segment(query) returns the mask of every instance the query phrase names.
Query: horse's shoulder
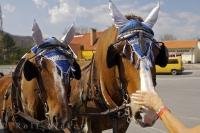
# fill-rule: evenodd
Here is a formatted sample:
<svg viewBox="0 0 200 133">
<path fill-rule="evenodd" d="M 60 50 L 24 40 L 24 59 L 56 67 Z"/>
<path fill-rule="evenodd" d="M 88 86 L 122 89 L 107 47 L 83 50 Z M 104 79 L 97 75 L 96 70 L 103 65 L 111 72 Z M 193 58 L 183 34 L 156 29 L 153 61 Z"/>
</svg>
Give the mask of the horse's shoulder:
<svg viewBox="0 0 200 133">
<path fill-rule="evenodd" d="M 4 75 L 1 79 L 0 77 L 0 81 L 7 81 L 7 82 L 12 80 L 12 75 L 10 74 L 6 75 Z"/>
</svg>

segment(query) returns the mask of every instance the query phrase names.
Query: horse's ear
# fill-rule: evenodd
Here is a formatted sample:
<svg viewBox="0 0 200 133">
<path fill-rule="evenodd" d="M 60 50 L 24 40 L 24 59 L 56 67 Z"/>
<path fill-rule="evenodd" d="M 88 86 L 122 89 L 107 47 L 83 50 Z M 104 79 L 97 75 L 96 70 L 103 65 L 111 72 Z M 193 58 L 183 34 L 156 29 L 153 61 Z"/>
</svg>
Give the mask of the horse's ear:
<svg viewBox="0 0 200 133">
<path fill-rule="evenodd" d="M 167 65 L 169 56 L 167 47 L 163 44 L 163 45 L 160 46 L 160 50 L 158 55 L 155 61 L 155 64 L 161 66 L 161 67 L 165 67 Z"/>
<path fill-rule="evenodd" d="M 38 46 L 39 45 L 43 43 L 43 38 L 42 33 L 40 29 L 38 24 L 37 23 L 35 19 L 33 25 L 32 29 L 33 33 L 32 32 L 32 37 L 34 41 L 34 44 L 35 42 Z"/>
<path fill-rule="evenodd" d="M 152 10 L 144 21 L 143 23 L 148 26 L 148 27 L 153 28 L 153 27 L 156 22 L 157 21 L 160 8 L 160 2 L 158 2 L 155 8 L 152 9 L 154 10 Z"/>
<path fill-rule="evenodd" d="M 31 62 L 27 60 L 24 65 L 23 69 L 24 77 L 25 77 L 27 81 L 29 81 L 36 77 L 37 77 L 38 73 L 38 70 L 36 66 Z"/>
<path fill-rule="evenodd" d="M 107 53 L 106 60 L 108 68 L 110 68 L 114 66 L 115 64 L 116 66 L 120 57 L 120 55 L 116 49 L 113 45 L 110 45 L 108 48 Z"/>
<path fill-rule="evenodd" d="M 66 45 L 69 45 L 72 40 L 73 40 L 75 33 L 75 28 L 73 23 L 70 27 L 67 28 L 69 29 L 67 29 L 65 34 L 64 35 L 61 39 L 61 42 Z"/>
<path fill-rule="evenodd" d="M 116 28 L 118 28 L 122 26 L 128 22 L 128 18 L 127 20 L 126 17 L 122 14 L 111 0 L 109 0 L 109 4 L 110 14 L 112 17 Z"/>
</svg>

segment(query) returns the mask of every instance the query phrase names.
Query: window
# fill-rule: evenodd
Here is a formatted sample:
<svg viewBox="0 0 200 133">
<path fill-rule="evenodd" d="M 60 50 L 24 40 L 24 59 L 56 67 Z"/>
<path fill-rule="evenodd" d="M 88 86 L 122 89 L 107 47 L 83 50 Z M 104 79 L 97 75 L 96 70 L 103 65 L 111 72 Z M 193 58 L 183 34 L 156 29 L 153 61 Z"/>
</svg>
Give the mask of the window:
<svg viewBox="0 0 200 133">
<path fill-rule="evenodd" d="M 178 64 L 178 60 L 176 59 L 169 59 L 168 64 Z"/>
<path fill-rule="evenodd" d="M 84 45 L 80 45 L 80 50 L 83 51 L 84 49 Z"/>
</svg>

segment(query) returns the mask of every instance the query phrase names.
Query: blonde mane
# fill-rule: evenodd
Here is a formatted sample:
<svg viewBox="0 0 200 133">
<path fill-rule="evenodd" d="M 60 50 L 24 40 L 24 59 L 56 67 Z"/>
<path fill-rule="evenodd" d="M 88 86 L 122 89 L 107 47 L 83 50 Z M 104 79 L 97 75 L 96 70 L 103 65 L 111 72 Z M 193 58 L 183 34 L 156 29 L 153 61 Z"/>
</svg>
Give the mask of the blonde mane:
<svg viewBox="0 0 200 133">
<path fill-rule="evenodd" d="M 100 81 L 101 88 L 102 94 L 109 108 L 111 108 L 121 105 L 122 99 L 118 96 L 121 96 L 120 92 L 119 83 L 119 74 L 117 66 L 111 67 L 113 68 L 108 68 L 107 64 L 106 63 L 106 59 L 108 47 L 116 41 L 117 37 L 117 29 L 113 26 L 103 32 L 97 43 L 97 47 L 95 57 L 96 64 L 97 70 L 97 75 Z M 125 70 L 126 77 L 129 81 L 128 80 L 127 88 L 129 93 L 135 92 L 138 88 L 139 84 L 139 75 L 137 71 L 132 63 L 126 59 L 123 59 L 123 64 L 126 69 Z"/>
</svg>

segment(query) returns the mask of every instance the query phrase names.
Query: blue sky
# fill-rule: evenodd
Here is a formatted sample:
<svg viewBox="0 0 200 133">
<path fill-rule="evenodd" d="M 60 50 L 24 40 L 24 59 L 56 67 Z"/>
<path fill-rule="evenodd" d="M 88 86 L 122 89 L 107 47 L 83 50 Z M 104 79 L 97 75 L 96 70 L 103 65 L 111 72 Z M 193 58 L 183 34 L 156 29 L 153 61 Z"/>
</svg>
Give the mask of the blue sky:
<svg viewBox="0 0 200 133">
<path fill-rule="evenodd" d="M 33 20 L 36 19 L 45 37 L 50 36 L 61 37 L 67 26 L 68 26 L 75 21 L 75 24 L 79 27 L 89 27 L 96 28 L 99 30 L 103 30 L 112 25 L 112 20 L 109 14 L 108 5 L 108 0 L 0 0 L 0 2 L 3 14 L 3 26 L 4 30 L 10 33 L 18 35 L 31 35 L 32 31 L 31 31 Z M 157 38 L 158 38 L 164 34 L 171 34 L 180 39 L 189 39 L 200 38 L 200 0 L 160 0 L 161 6 L 159 17 L 157 23 L 154 27 L 155 34 Z M 133 13 L 142 17 L 145 18 L 151 10 L 156 4 L 158 0 L 112 0 L 115 4 L 123 14 Z"/>
</svg>

